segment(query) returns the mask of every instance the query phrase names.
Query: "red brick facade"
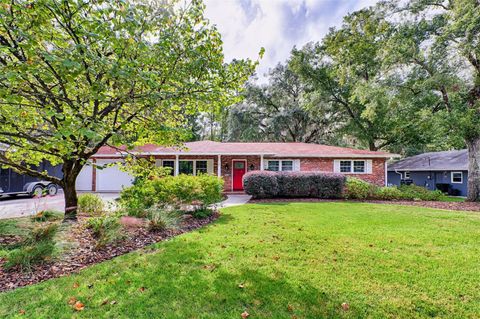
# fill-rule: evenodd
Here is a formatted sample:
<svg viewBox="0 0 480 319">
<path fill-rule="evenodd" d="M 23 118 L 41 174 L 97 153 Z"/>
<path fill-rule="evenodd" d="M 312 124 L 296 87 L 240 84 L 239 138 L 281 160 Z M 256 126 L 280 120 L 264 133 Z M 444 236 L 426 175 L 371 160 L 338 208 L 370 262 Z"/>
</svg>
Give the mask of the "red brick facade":
<svg viewBox="0 0 480 319">
<path fill-rule="evenodd" d="M 260 161 L 261 163 L 260 156 L 229 156 L 223 155 L 221 158 L 221 175 L 225 182 L 224 187 L 227 192 L 232 191 L 232 162 L 235 160 L 246 160 L 246 165 L 247 171 L 257 170 L 261 170 Z M 372 174 L 345 174 L 350 176 L 354 176 L 379 186 L 385 186 L 385 158 L 374 158 L 372 161 Z M 334 172 L 334 158 L 300 158 L 300 171 L 307 171 L 330 172 Z M 203 156 L 182 155 L 178 157 L 180 160 L 195 159 L 199 160 L 202 159 L 213 159 L 213 174 L 218 174 L 218 156 L 207 155 Z M 175 159 L 175 156 L 156 156 L 156 159 Z M 282 158 L 269 158 L 265 157 L 264 160 L 278 160 Z"/>
</svg>

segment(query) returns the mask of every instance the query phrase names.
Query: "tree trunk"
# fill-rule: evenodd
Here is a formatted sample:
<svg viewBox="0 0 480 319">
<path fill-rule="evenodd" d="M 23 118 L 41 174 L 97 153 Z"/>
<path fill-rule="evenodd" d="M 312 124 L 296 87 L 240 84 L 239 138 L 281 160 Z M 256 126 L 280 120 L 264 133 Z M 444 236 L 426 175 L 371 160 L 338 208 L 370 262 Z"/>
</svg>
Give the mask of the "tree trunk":
<svg viewBox="0 0 480 319">
<path fill-rule="evenodd" d="M 472 201 L 479 202 L 480 200 L 480 136 L 476 136 L 476 137 L 466 140 L 468 151 L 469 164 L 468 171 L 468 201 Z"/>
<path fill-rule="evenodd" d="M 77 221 L 77 213 L 78 199 L 76 191 L 76 180 L 83 166 L 77 161 L 65 161 L 62 168 L 63 174 L 63 185 L 65 204 L 65 209 L 64 222 Z"/>
<path fill-rule="evenodd" d="M 65 182 L 64 188 L 65 209 L 64 222 L 77 221 L 77 213 L 78 199 L 76 191 L 76 179 L 66 179 Z"/>
</svg>

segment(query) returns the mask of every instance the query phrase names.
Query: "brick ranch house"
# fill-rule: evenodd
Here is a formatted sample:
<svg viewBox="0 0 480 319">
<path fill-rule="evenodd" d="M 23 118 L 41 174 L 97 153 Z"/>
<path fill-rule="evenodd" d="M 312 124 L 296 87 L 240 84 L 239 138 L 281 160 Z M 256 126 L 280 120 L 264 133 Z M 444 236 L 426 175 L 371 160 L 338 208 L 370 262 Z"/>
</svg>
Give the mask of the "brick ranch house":
<svg viewBox="0 0 480 319">
<path fill-rule="evenodd" d="M 379 152 L 315 144 L 299 143 L 228 143 L 208 141 L 185 143 L 183 148 L 173 147 L 163 147 L 150 144 L 134 149 L 129 153 L 155 159 L 157 166 L 172 167 L 172 174 L 195 174 L 202 173 L 215 174 L 225 180 L 225 192 L 243 191 L 242 177 L 246 172 L 256 170 L 287 171 L 307 171 L 334 172 L 357 177 L 380 186 L 386 185 L 386 161 L 396 155 L 384 152 Z M 85 167 L 80 174 L 77 181 L 77 191 L 97 191 L 101 192 L 118 191 L 131 184 L 133 178 L 113 165 L 100 170 L 91 165 Z M 98 166 L 122 161 L 128 152 L 109 147 L 102 147 L 91 159 Z"/>
</svg>

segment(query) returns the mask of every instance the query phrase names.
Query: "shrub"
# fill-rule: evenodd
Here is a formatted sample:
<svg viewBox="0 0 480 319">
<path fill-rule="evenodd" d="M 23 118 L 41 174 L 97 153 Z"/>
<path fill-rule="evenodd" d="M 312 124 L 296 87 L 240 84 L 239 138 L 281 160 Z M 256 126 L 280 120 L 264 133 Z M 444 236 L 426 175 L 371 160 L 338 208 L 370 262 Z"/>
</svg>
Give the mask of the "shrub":
<svg viewBox="0 0 480 319">
<path fill-rule="evenodd" d="M 90 217 L 86 222 L 86 227 L 92 231 L 93 236 L 97 242 L 97 248 L 102 247 L 121 238 L 123 234 L 122 235 L 121 229 L 121 225 L 118 217 L 110 214 L 105 214 L 100 216 L 94 217 Z"/>
<path fill-rule="evenodd" d="M 166 211 L 160 207 L 155 206 L 147 209 L 147 217 L 149 221 L 148 225 L 149 231 L 162 231 L 173 228 L 177 227 L 179 220 L 177 214 L 173 212 Z"/>
<path fill-rule="evenodd" d="M 338 174 L 334 174 L 314 172 L 281 172 L 259 171 L 255 171 L 245 174 L 244 181 L 244 187 L 246 192 L 256 198 L 287 197 L 304 197 L 327 198 L 337 198 L 341 197 L 345 181 L 345 176 Z"/>
<path fill-rule="evenodd" d="M 43 210 L 45 211 L 41 211 L 32 216 L 31 217 L 32 222 L 41 222 L 52 221 L 60 219 L 62 217 L 63 213 L 57 211 L 49 210 Z"/>
<path fill-rule="evenodd" d="M 198 209 L 192 212 L 192 216 L 198 219 L 203 219 L 209 217 L 213 214 L 213 210 L 208 208 L 203 208 L 205 209 Z"/>
<path fill-rule="evenodd" d="M 26 246 L 23 246 L 11 252 L 8 257 L 7 261 L 4 265 L 4 268 L 7 270 L 19 265 L 22 270 L 30 270 L 33 265 L 49 260 L 52 256 L 54 251 L 55 245 L 53 241 L 43 241 L 41 242 Z"/>
<path fill-rule="evenodd" d="M 413 185 L 403 185 L 398 188 L 403 193 L 403 199 L 414 200 L 436 201 L 441 200 L 444 196 L 442 192 L 438 190 L 431 191 L 421 186 Z"/>
<path fill-rule="evenodd" d="M 386 200 L 398 200 L 405 199 L 405 197 L 402 191 L 397 187 L 393 186 L 394 187 L 379 187 L 376 191 L 374 195 L 375 199 Z"/>
<path fill-rule="evenodd" d="M 53 223 L 45 225 L 39 226 L 32 229 L 30 233 L 24 241 L 20 244 L 18 248 L 9 253 L 4 268 L 8 270 L 14 267 L 19 266 L 23 270 L 30 270 L 33 265 L 49 260 L 53 255 L 55 248 L 55 243 L 53 239 L 58 229 L 58 225 Z"/>
<path fill-rule="evenodd" d="M 279 188 L 277 176 L 278 173 L 273 172 L 269 171 L 252 171 L 245 174 L 243 178 L 244 190 L 247 194 L 252 195 L 252 197 L 256 199 L 261 198 L 270 198 L 277 197 L 279 193 Z"/>
<path fill-rule="evenodd" d="M 345 188 L 344 197 L 348 199 L 361 199 L 361 200 L 373 198 L 377 190 L 377 186 L 357 178 L 352 177 L 348 177 L 346 183 Z"/>
<path fill-rule="evenodd" d="M 223 180 L 215 176 L 207 175 L 192 176 L 190 175 L 181 175 L 177 176 L 168 176 L 151 180 L 145 180 L 131 187 L 124 189 L 121 193 L 120 199 L 123 206 L 127 211 L 129 215 L 141 217 L 148 217 L 146 210 L 154 206 L 160 206 L 165 210 L 178 209 L 183 206 L 198 206 L 199 209 L 204 209 L 209 205 L 221 201 L 223 190 Z"/>
<path fill-rule="evenodd" d="M 101 214 L 104 210 L 105 206 L 103 200 L 96 194 L 87 193 L 85 194 L 81 194 L 78 198 L 78 210 L 83 213 L 85 213 L 91 215 L 97 215 Z"/>
</svg>

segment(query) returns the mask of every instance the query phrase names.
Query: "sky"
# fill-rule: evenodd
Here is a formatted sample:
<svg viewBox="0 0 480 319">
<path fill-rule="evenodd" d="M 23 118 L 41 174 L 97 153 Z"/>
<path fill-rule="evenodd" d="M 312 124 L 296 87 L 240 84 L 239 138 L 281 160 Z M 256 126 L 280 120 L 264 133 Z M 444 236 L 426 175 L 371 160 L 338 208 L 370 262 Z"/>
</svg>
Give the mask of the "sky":
<svg viewBox="0 0 480 319">
<path fill-rule="evenodd" d="M 260 61 L 257 71 L 259 82 L 266 82 L 265 74 L 279 62 L 284 62 L 288 57 L 293 46 L 301 47 L 308 42 L 321 40 L 331 27 L 341 25 L 343 16 L 349 13 L 374 4 L 377 0 L 206 0 L 206 17 L 219 28 L 224 44 L 225 60 L 230 61 L 234 58 L 250 58 L 256 60 L 261 47 L 265 48 L 265 55 Z"/>
</svg>

